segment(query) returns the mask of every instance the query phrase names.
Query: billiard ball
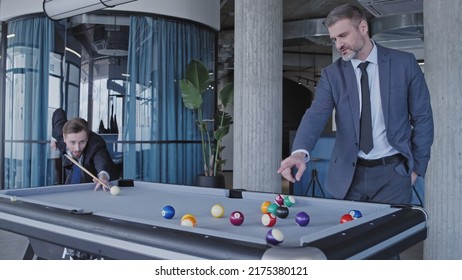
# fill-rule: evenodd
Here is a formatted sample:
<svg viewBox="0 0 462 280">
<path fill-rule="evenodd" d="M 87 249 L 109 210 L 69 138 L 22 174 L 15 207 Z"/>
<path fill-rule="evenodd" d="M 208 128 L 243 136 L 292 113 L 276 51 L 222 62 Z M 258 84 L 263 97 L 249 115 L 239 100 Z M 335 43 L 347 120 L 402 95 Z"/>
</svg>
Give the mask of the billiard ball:
<svg viewBox="0 0 462 280">
<path fill-rule="evenodd" d="M 116 196 L 120 193 L 120 188 L 117 186 L 112 186 L 111 185 L 110 190 L 111 195 Z"/>
<path fill-rule="evenodd" d="M 283 242 L 284 240 L 284 234 L 279 230 L 275 228 L 269 230 L 266 235 L 266 240 L 269 244 L 273 245 L 277 245 Z"/>
<path fill-rule="evenodd" d="M 278 206 L 276 210 L 275 215 L 280 218 L 283 219 L 287 218 L 289 214 L 289 209 L 287 207 L 283 206 Z"/>
<path fill-rule="evenodd" d="M 285 196 L 284 200 L 284 204 L 286 207 L 290 207 L 294 205 L 295 203 L 295 197 L 290 195 L 286 195 L 288 196 Z"/>
<path fill-rule="evenodd" d="M 275 216 L 273 214 L 269 213 L 266 213 L 262 215 L 261 220 L 262 224 L 267 227 L 271 227 L 275 225 L 277 220 Z"/>
<path fill-rule="evenodd" d="M 354 218 L 352 219 L 357 219 L 362 217 L 362 213 L 358 210 L 352 210 L 348 213 Z"/>
<path fill-rule="evenodd" d="M 260 208 L 262 213 L 268 213 L 268 206 L 272 203 L 269 201 L 265 201 L 261 204 L 261 208 Z"/>
<path fill-rule="evenodd" d="M 276 210 L 278 207 L 279 206 L 275 203 L 270 203 L 267 207 L 267 213 L 269 213 L 276 214 Z"/>
<path fill-rule="evenodd" d="M 349 222 L 353 220 L 353 218 L 349 213 L 347 214 L 342 215 L 342 217 L 340 219 L 340 223 L 344 223 Z"/>
<path fill-rule="evenodd" d="M 195 216 L 191 214 L 186 214 L 182 217 L 181 222 L 181 226 L 191 227 L 195 227 L 197 226 L 197 222 Z"/>
<path fill-rule="evenodd" d="M 224 208 L 223 206 L 219 204 L 216 204 L 212 206 L 211 211 L 212 216 L 216 218 L 221 218 L 224 214 Z"/>
<path fill-rule="evenodd" d="M 298 225 L 303 227 L 308 225 L 310 221 L 310 217 L 307 213 L 302 211 L 296 214 L 295 221 L 297 224 Z"/>
<path fill-rule="evenodd" d="M 283 195 L 279 194 L 275 197 L 275 199 L 274 200 L 277 205 L 280 206 L 284 204 L 284 199 Z"/>
<path fill-rule="evenodd" d="M 164 217 L 166 219 L 170 219 L 174 217 L 175 213 L 175 209 L 171 206 L 169 205 L 167 205 L 163 207 L 161 213 L 163 218 Z"/>
<path fill-rule="evenodd" d="M 244 221 L 244 215 L 239 211 L 233 211 L 230 216 L 229 219 L 232 224 L 236 226 L 237 226 L 241 225 Z"/>
</svg>

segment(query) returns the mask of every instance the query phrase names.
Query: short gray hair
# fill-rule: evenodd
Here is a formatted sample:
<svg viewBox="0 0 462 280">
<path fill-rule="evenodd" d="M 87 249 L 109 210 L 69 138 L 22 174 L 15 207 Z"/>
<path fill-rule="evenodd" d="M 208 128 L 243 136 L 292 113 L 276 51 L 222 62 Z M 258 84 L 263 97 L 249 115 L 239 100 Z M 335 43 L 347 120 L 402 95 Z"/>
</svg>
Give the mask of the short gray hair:
<svg viewBox="0 0 462 280">
<path fill-rule="evenodd" d="M 358 7 L 354 5 L 350 4 L 345 4 L 335 8 L 329 13 L 324 22 L 324 25 L 328 28 L 337 22 L 344 19 L 349 19 L 358 26 L 361 21 L 365 19 L 367 23 L 367 18 L 363 11 Z"/>
</svg>

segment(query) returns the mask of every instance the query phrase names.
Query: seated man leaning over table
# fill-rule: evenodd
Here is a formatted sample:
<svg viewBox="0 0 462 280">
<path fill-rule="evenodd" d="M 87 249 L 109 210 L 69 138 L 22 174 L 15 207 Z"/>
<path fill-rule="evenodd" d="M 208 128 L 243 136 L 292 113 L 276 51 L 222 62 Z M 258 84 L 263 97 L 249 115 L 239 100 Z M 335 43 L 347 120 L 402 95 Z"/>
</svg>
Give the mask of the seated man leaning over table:
<svg viewBox="0 0 462 280">
<path fill-rule="evenodd" d="M 59 149 L 60 153 L 65 153 L 77 161 L 92 174 L 98 177 L 105 185 L 103 185 L 82 170 L 68 158 L 64 157 L 62 163 L 65 176 L 65 184 L 72 184 L 96 182 L 95 191 L 101 188 L 106 191 L 109 190 L 108 184 L 109 180 L 117 179 L 114 171 L 116 170 L 113 161 L 103 138 L 89 129 L 88 124 L 83 118 L 74 118 L 68 121 L 66 113 L 63 109 L 59 108 L 53 113 L 52 120 L 52 138 L 50 146 L 54 149 Z"/>
</svg>

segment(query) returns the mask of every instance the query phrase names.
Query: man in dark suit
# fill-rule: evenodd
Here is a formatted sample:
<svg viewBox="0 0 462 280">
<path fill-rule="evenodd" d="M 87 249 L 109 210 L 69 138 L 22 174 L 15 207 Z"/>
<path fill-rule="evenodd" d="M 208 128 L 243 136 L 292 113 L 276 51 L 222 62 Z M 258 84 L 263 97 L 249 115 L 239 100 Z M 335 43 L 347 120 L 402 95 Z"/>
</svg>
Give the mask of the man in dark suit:
<svg viewBox="0 0 462 280">
<path fill-rule="evenodd" d="M 326 189 L 334 198 L 395 204 L 410 204 L 412 199 L 412 186 L 419 175 L 424 177 L 430 157 L 430 151 L 433 140 L 433 119 L 429 92 L 422 72 L 415 58 L 412 54 L 383 47 L 371 40 L 366 16 L 358 7 L 347 4 L 333 9 L 325 21 L 331 39 L 340 53 L 341 57 L 322 71 L 317 87 L 314 101 L 303 117 L 294 140 L 292 154 L 282 161 L 278 173 L 291 182 L 300 179 L 309 160 L 309 154 L 313 149 L 333 111 L 335 108 L 336 138 L 331 157 L 326 185 Z M 365 117 L 368 110 L 361 107 L 369 98 L 363 98 L 360 94 L 370 92 L 370 109 L 369 118 Z M 367 130 L 371 136 L 369 147 L 363 148 L 362 144 L 369 142 L 361 137 Z M 369 130 L 361 126 L 365 119 L 369 119 Z M 294 177 L 290 171 L 295 166 L 298 170 Z M 364 73 L 359 67 L 365 61 Z M 366 86 L 360 82 L 363 76 Z"/>
<path fill-rule="evenodd" d="M 97 190 L 101 187 L 105 190 L 110 190 L 107 188 L 109 179 L 116 179 L 114 164 L 105 142 L 103 138 L 89 129 L 88 124 L 83 118 L 75 118 L 68 121 L 64 109 L 58 109 L 53 113 L 52 120 L 52 139 L 51 144 L 52 148 L 59 149 L 61 153 L 65 153 L 72 157 L 91 173 L 99 178 L 107 186 L 103 186 L 89 175 L 83 171 L 70 160 L 66 156 L 62 162 L 65 173 L 65 184 L 87 183 L 92 181 L 96 183 L 95 190 Z"/>
</svg>

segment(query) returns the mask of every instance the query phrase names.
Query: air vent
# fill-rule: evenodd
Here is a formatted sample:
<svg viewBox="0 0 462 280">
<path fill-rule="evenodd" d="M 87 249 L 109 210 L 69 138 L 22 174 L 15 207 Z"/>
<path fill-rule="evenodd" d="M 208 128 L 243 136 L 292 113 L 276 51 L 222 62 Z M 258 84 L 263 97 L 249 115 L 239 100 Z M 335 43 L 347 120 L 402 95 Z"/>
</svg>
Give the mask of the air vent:
<svg viewBox="0 0 462 280">
<path fill-rule="evenodd" d="M 423 12 L 423 0 L 357 0 L 361 5 L 372 14 L 377 17 L 393 15 L 412 13 L 418 13 Z"/>
</svg>

